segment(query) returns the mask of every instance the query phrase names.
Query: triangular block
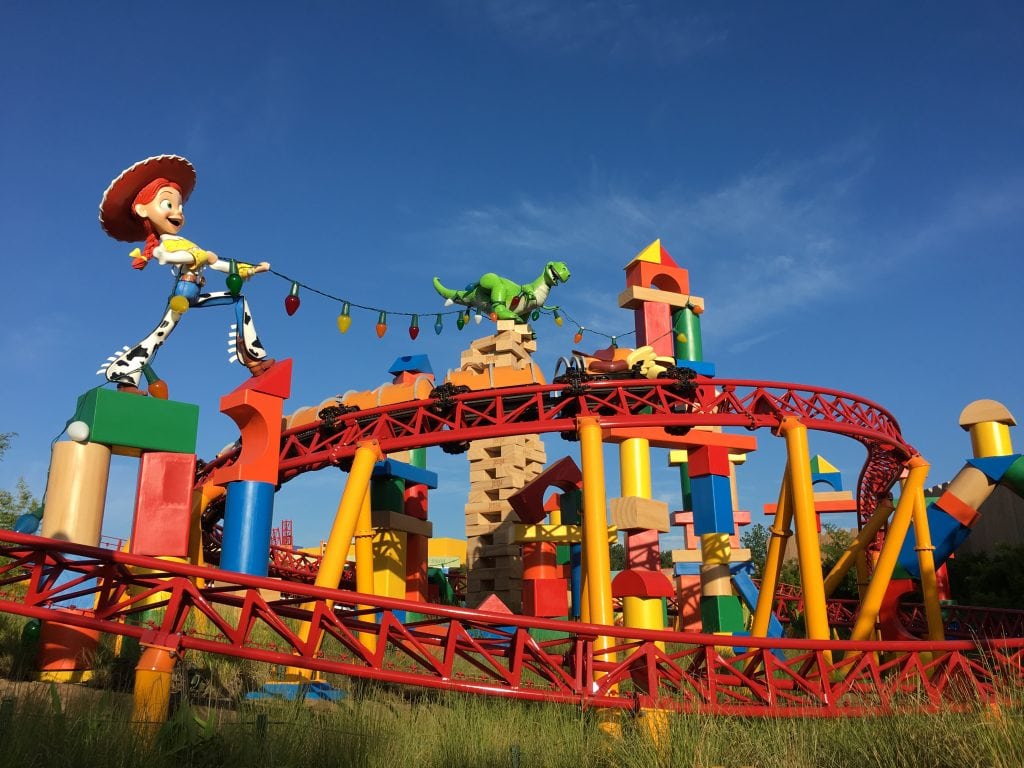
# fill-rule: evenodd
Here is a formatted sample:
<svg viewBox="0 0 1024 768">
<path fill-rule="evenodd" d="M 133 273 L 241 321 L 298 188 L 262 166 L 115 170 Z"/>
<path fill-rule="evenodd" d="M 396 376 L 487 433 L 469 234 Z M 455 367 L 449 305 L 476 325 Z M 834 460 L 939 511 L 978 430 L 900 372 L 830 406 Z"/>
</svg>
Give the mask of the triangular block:
<svg viewBox="0 0 1024 768">
<path fill-rule="evenodd" d="M 476 610 L 502 614 L 512 614 L 512 612 L 508 607 L 497 595 L 493 593 L 489 595 L 478 605 Z"/>
<path fill-rule="evenodd" d="M 633 258 L 636 261 L 644 261 L 658 264 L 662 263 L 661 255 L 662 255 L 661 239 L 656 239 Z"/>
<path fill-rule="evenodd" d="M 268 371 L 256 377 L 252 377 L 236 388 L 233 392 L 239 392 L 247 390 L 258 392 L 284 400 L 290 398 L 290 393 L 292 370 L 292 358 L 276 361 Z"/>
<path fill-rule="evenodd" d="M 837 468 L 820 455 L 816 455 L 810 460 L 811 471 L 815 473 L 825 474 L 836 473 L 840 472 Z"/>
<path fill-rule="evenodd" d="M 1021 454 L 1010 454 L 1012 455 L 968 459 L 967 463 L 983 472 L 991 481 L 998 482 L 1003 478 L 1007 471 L 1021 456 Z"/>
</svg>

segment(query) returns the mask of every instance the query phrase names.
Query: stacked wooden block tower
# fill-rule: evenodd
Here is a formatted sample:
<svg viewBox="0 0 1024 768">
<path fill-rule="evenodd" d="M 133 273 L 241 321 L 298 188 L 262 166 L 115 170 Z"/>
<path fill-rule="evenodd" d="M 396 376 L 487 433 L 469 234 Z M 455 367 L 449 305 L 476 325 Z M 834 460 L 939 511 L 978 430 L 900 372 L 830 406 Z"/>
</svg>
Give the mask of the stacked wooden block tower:
<svg viewBox="0 0 1024 768">
<path fill-rule="evenodd" d="M 538 435 L 525 435 L 474 441 L 469 449 L 469 496 L 465 507 L 468 569 L 467 604 L 474 607 L 490 594 L 495 594 L 512 610 L 518 612 L 521 607 L 522 583 L 522 562 L 519 545 L 515 544 L 515 523 L 520 522 L 508 499 L 542 472 L 546 461 L 545 447 Z M 521 370 L 532 367 L 531 355 L 536 349 L 536 342 L 528 326 L 510 321 L 498 321 L 496 334 L 474 341 L 461 357 L 462 369 L 478 367 L 482 370 L 489 367 L 488 375 L 492 376 L 494 385 L 501 385 L 501 369 Z"/>
</svg>

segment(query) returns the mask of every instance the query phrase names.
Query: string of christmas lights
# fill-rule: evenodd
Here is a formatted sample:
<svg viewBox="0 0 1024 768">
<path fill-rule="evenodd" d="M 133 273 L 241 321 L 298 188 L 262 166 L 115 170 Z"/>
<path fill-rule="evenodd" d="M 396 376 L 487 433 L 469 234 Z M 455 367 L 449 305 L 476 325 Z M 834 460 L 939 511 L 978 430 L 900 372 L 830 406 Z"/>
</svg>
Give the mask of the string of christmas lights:
<svg viewBox="0 0 1024 768">
<path fill-rule="evenodd" d="M 463 309 L 421 312 L 413 312 L 389 309 L 363 304 L 334 295 L 270 268 L 269 273 L 289 283 L 289 291 L 284 300 L 285 312 L 292 317 L 301 305 L 300 290 L 315 294 L 341 305 L 341 310 L 337 318 L 338 332 L 347 333 L 352 323 L 352 310 L 357 309 L 378 314 L 375 329 L 378 338 L 382 338 L 388 330 L 388 317 L 395 316 L 411 318 L 407 333 L 413 341 L 419 336 L 419 317 L 434 315 L 435 319 L 433 327 L 436 335 L 440 335 L 444 327 L 443 317 L 456 315 L 456 326 L 461 331 L 473 318 L 478 325 L 483 321 L 483 315 L 480 310 L 467 308 Z M 552 309 L 534 309 L 530 317 L 536 321 L 542 313 L 551 314 L 555 325 L 561 328 L 566 320 L 576 327 L 573 342 L 579 344 L 587 333 L 609 339 L 613 347 L 617 346 L 619 340 L 635 334 L 635 330 L 612 334 L 592 328 L 585 327 L 574 319 L 570 313 L 559 305 Z M 237 274 L 233 269 L 228 279 Z"/>
</svg>

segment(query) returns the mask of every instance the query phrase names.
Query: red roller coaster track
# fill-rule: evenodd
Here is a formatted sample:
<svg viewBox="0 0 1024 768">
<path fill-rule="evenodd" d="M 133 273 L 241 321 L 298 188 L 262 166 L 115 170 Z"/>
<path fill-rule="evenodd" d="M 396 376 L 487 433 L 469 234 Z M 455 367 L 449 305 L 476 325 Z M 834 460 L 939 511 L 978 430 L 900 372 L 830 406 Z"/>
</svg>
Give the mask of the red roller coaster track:
<svg viewBox="0 0 1024 768">
<path fill-rule="evenodd" d="M 616 708 L 659 707 L 681 711 L 760 716 L 836 716 L 964 709 L 1005 700 L 1024 680 L 1024 639 L 930 642 L 814 642 L 790 639 L 742 639 L 747 647 L 730 654 L 726 637 L 559 622 L 428 605 L 291 583 L 287 599 L 269 601 L 260 590 L 278 590 L 281 582 L 6 532 L 0 535 L 5 563 L 0 566 L 0 610 L 127 636 L 181 650 L 196 650 L 377 680 L 488 695 Z M 159 606 L 166 608 L 158 625 L 139 626 L 125 621 L 129 615 Z M 76 599 L 90 598 L 96 608 L 88 613 L 68 612 L 56 604 Z M 417 611 L 424 618 L 403 624 L 394 615 L 397 610 Z M 595 648 L 598 635 L 614 638 L 610 650 Z M 195 582 L 217 574 L 217 585 L 198 588 Z M 530 630 L 557 632 L 553 639 L 537 640 Z M 310 622 L 306 641 L 296 630 L 296 622 Z"/>
<path fill-rule="evenodd" d="M 340 415 L 330 427 L 322 421 L 288 430 L 282 437 L 279 484 L 305 472 L 341 464 L 352 456 L 359 442 L 376 439 L 385 453 L 432 445 L 463 444 L 477 439 L 556 432 L 574 436 L 578 416 L 595 416 L 604 427 L 661 427 L 678 430 L 696 426 L 711 426 L 777 429 L 784 416 L 796 417 L 808 428 L 851 437 L 866 446 L 867 457 L 858 482 L 858 506 L 861 519 L 867 518 L 898 477 L 905 460 L 915 452 L 904 440 L 894 417 L 879 405 L 840 391 L 776 382 L 698 378 L 695 397 L 675 380 L 618 379 L 572 384 L 537 385 L 468 392 L 447 398 L 411 401 Z M 239 455 L 238 447 L 217 457 L 199 472 L 196 485 L 218 481 L 218 471 L 232 464 Z"/>
<path fill-rule="evenodd" d="M 1024 683 L 1024 638 L 934 642 L 818 642 L 790 639 L 742 639 L 746 648 L 728 652 L 727 637 L 595 626 L 414 603 L 290 582 L 284 599 L 268 601 L 261 590 L 279 591 L 283 582 L 5 532 L 0 537 L 7 562 L 0 566 L 0 610 L 129 636 L 166 645 L 391 682 L 517 698 L 625 708 L 658 706 L 684 711 L 754 715 L 852 715 L 913 710 L 959 709 L 1002 699 L 1009 685 Z M 361 441 L 376 439 L 385 452 L 499 436 L 552 432 L 574 435 L 578 416 L 596 416 L 604 427 L 664 427 L 677 431 L 701 425 L 775 429 L 786 415 L 796 417 L 809 428 L 850 436 L 865 445 L 868 455 L 857 487 L 860 513 L 866 516 L 889 490 L 913 449 L 904 441 L 892 416 L 879 406 L 837 391 L 766 382 L 700 379 L 695 396 L 673 381 L 620 380 L 522 387 L 473 392 L 355 412 L 285 432 L 282 441 L 279 482 L 312 470 L 347 462 Z M 218 483 L 218 472 L 238 459 L 236 449 L 202 467 L 196 484 Z M 166 607 L 159 625 L 138 626 L 124 620 L 155 605 Z M 96 609 L 76 614 L 59 606 L 77 598 L 91 598 Z M 280 570 L 308 574 L 312 561 L 287 562 L 280 553 Z M 415 611 L 425 618 L 403 625 L 394 611 Z M 594 648 L 598 635 L 614 638 L 611 650 Z M 310 622 L 308 640 L 299 638 L 296 623 Z M 555 639 L 537 640 L 530 630 L 555 632 Z"/>
</svg>

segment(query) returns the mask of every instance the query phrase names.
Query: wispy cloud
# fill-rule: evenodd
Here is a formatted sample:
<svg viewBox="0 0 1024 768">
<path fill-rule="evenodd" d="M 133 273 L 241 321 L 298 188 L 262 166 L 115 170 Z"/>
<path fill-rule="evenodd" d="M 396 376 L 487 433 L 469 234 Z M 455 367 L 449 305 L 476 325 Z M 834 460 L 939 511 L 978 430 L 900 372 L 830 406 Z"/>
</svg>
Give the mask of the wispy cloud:
<svg viewBox="0 0 1024 768">
<path fill-rule="evenodd" d="M 572 199 L 545 202 L 527 197 L 507 206 L 489 206 L 460 212 L 440 235 L 458 249 L 486 250 L 500 258 L 521 258 L 526 255 L 567 261 L 583 281 L 587 273 L 600 273 L 659 236 L 682 265 L 700 270 L 699 294 L 716 296 L 716 332 L 725 338 L 736 337 L 793 302 L 826 297 L 854 278 L 846 264 L 856 241 L 856 224 L 847 212 L 846 196 L 871 159 L 864 150 L 844 150 L 797 166 L 760 168 L 710 192 L 696 193 L 668 187 L 647 196 L 596 182 Z M 588 287 L 574 292 L 573 306 L 586 326 L 598 321 L 614 303 L 614 296 Z"/>
<path fill-rule="evenodd" d="M 512 43 L 560 53 L 572 53 L 590 49 L 602 55 L 618 58 L 652 58 L 657 61 L 679 61 L 719 44 L 727 38 L 723 27 L 707 15 L 684 11 L 675 3 L 636 3 L 611 0 L 590 0 L 578 3 L 568 3 L 549 0 L 484 0 L 480 2 L 462 2 L 455 0 L 448 5 L 455 11 L 474 20 L 481 19 Z"/>
</svg>

